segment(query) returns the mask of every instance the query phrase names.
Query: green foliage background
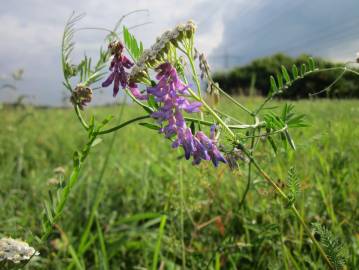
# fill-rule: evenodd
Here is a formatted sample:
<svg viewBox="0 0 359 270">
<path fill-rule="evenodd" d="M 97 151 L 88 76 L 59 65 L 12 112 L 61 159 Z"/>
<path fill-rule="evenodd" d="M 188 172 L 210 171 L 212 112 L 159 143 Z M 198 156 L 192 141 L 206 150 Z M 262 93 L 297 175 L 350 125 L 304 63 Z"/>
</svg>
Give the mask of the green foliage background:
<svg viewBox="0 0 359 270">
<path fill-rule="evenodd" d="M 246 185 L 246 167 L 242 162 L 239 172 L 233 173 L 224 165 L 215 170 L 210 163 L 203 163 L 198 168 L 181 159 L 182 151 L 172 149 L 169 142 L 152 131 L 138 125 L 129 126 L 117 133 L 113 142 L 112 134 L 104 137 L 104 141 L 96 145 L 83 167 L 79 181 L 75 186 L 63 215 L 46 245 L 38 245 L 34 235 L 40 235 L 44 201 L 48 198 L 48 191 L 57 189 L 48 179 L 67 181 L 72 164 L 73 149 L 81 148 L 87 139 L 72 109 L 14 109 L 2 107 L 0 122 L 0 236 L 10 236 L 26 240 L 41 251 L 41 255 L 29 265 L 27 269 L 151 269 L 158 239 L 161 217 L 166 214 L 167 218 L 163 232 L 158 261 L 166 269 L 181 269 L 184 265 L 188 269 L 215 269 L 326 269 L 316 250 L 310 243 L 301 226 L 279 200 L 273 191 L 260 176 L 255 175 L 246 203 L 239 209 L 239 202 Z M 278 176 L 278 183 L 286 186 L 289 168 L 295 166 L 302 192 L 297 195 L 296 205 L 309 223 L 318 222 L 325 225 L 344 244 L 348 269 L 359 269 L 359 214 L 358 209 L 359 187 L 358 143 L 359 131 L 359 102 L 354 100 L 336 101 L 294 101 L 297 112 L 308 114 L 309 127 L 293 130 L 292 136 L 297 142 L 297 152 L 279 150 L 277 160 L 271 147 L 260 144 L 257 157 L 271 175 Z M 126 105 L 121 121 L 118 116 L 121 106 L 89 109 L 101 120 L 108 114 L 115 114 L 114 124 L 142 113 L 137 107 Z M 86 225 L 93 207 L 95 192 L 99 193 L 100 202 L 95 211 L 94 223 L 90 228 L 84 251 L 79 253 L 80 240 L 86 231 Z M 242 120 L 242 113 L 225 102 L 221 108 Z M 241 99 L 249 108 L 254 108 L 259 99 Z M 60 165 L 65 169 L 65 175 L 52 171 Z M 96 185 L 103 172 L 102 185 Z"/>
</svg>

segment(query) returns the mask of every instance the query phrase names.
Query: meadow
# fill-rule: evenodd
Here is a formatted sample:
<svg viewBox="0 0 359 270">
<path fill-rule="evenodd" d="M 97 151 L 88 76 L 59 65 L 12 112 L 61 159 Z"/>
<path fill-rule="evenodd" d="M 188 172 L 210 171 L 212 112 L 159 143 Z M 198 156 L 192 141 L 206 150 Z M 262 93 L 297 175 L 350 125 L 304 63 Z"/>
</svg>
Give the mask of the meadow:
<svg viewBox="0 0 359 270">
<path fill-rule="evenodd" d="M 255 174 L 245 201 L 240 203 L 247 184 L 246 162 L 241 162 L 239 171 L 232 171 L 222 164 L 217 170 L 208 162 L 195 166 L 183 159 L 182 150 L 173 150 L 163 136 L 155 136 L 156 131 L 150 130 L 138 125 L 131 125 L 115 133 L 104 136 L 102 142 L 95 146 L 81 171 L 80 178 L 70 195 L 70 199 L 61 218 L 47 243 L 39 245 L 35 235 L 41 235 L 41 218 L 44 213 L 44 202 L 49 196 L 49 192 L 66 183 L 71 171 L 73 150 L 82 148 L 87 139 L 72 109 L 7 108 L 2 107 L 0 122 L 0 237 L 5 236 L 24 239 L 40 251 L 40 256 L 33 260 L 27 269 L 157 269 L 157 261 L 160 269 L 324 269 L 324 264 L 300 224 L 292 215 L 261 176 Z M 263 164 L 266 171 L 285 189 L 288 168 L 295 166 L 300 180 L 301 192 L 295 204 L 308 223 L 319 222 L 327 227 L 343 243 L 347 262 L 347 269 L 359 269 L 359 100 L 306 100 L 293 103 L 297 111 L 307 115 L 308 127 L 295 129 L 292 135 L 297 145 L 297 151 L 279 149 L 277 156 L 267 144 L 258 143 L 257 158 Z M 114 115 L 113 124 L 141 114 L 140 108 L 130 105 L 89 108 L 98 120 L 109 114 Z M 242 120 L 242 113 L 225 102 L 221 109 Z M 244 104 L 252 109 L 262 100 L 258 98 L 241 98 Z M 283 105 L 284 100 L 273 103 Z"/>
</svg>

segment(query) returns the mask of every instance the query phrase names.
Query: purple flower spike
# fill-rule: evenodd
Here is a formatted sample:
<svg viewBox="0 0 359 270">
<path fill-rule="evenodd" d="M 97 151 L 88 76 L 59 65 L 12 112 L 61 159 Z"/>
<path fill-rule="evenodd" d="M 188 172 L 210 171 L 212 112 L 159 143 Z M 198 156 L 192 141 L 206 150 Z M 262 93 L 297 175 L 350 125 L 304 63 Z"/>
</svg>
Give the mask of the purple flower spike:
<svg viewBox="0 0 359 270">
<path fill-rule="evenodd" d="M 109 69 L 111 73 L 107 79 L 102 83 L 102 87 L 107 87 L 114 82 L 113 93 L 114 98 L 119 91 L 120 86 L 125 89 L 128 84 L 129 73 L 125 70 L 132 68 L 133 64 L 123 53 L 124 46 L 119 40 L 118 42 L 112 43 L 108 46 L 113 56 Z M 131 88 L 130 89 L 132 92 Z"/>
<path fill-rule="evenodd" d="M 150 115 L 162 125 L 166 121 L 166 125 L 160 129 L 160 132 L 165 134 L 165 138 L 170 138 L 175 135 L 177 136 L 172 145 L 173 148 L 182 147 L 187 161 L 192 156 L 194 165 L 199 164 L 203 160 L 212 160 L 214 166 L 218 166 L 219 162 L 226 162 L 224 158 L 217 147 L 215 137 L 215 126 L 211 126 L 211 134 L 209 139 L 201 130 L 194 135 L 193 136 L 191 129 L 186 126 L 186 123 L 182 113 L 184 112 L 191 113 L 199 112 L 202 105 L 202 103 L 197 101 L 191 102 L 185 97 L 189 95 L 187 89 L 189 88 L 179 78 L 175 69 L 168 63 L 162 64 L 156 69 L 158 73 L 156 77 L 159 80 L 156 86 L 147 88 L 147 94 L 154 96 L 156 101 L 161 105 L 158 109 Z"/>
</svg>

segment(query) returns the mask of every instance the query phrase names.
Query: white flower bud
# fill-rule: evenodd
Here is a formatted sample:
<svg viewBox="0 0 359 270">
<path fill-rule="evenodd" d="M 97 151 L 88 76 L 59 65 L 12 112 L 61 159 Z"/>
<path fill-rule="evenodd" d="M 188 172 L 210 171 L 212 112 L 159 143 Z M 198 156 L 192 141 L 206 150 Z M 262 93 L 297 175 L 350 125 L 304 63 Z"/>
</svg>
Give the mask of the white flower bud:
<svg viewBox="0 0 359 270">
<path fill-rule="evenodd" d="M 181 32 L 185 31 L 185 29 L 186 25 L 182 24 L 178 24 L 180 25 L 177 25 L 175 29 L 179 32 Z"/>
</svg>

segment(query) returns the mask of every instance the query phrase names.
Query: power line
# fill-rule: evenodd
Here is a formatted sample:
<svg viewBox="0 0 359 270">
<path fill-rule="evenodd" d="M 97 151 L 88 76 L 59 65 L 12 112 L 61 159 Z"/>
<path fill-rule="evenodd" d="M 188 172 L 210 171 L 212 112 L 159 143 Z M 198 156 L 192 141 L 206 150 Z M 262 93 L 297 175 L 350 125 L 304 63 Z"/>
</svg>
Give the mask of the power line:
<svg viewBox="0 0 359 270">
<path fill-rule="evenodd" d="M 301 48 L 305 48 L 308 49 L 313 48 L 313 45 L 307 46 L 310 42 L 312 44 L 317 41 L 327 41 L 327 39 L 329 43 L 354 34 L 354 35 L 358 35 L 359 33 L 359 32 L 355 31 L 354 33 L 352 31 L 357 29 L 357 25 L 353 25 L 352 27 L 348 27 L 348 25 L 344 24 L 346 25 L 338 25 L 341 27 L 333 27 L 335 28 L 329 27 L 329 31 L 323 31 L 323 29 L 328 29 L 328 27 L 327 26 L 313 33 L 310 37 L 310 38 L 294 40 L 292 44 L 288 46 L 283 50 L 281 51 L 285 52 L 290 53 L 290 52 Z M 271 48 L 266 49 L 266 52 L 272 51 L 275 47 L 276 46 L 269 47 Z M 332 30 L 334 29 L 338 30 L 334 32 L 330 31 Z M 354 24 L 351 21 L 349 25 Z M 315 46 L 323 46 L 321 45 L 314 45 Z"/>
<path fill-rule="evenodd" d="M 270 23 L 276 20 L 277 19 L 281 18 L 281 16 L 287 12 L 288 12 L 288 8 L 287 9 L 283 9 L 284 5 L 285 7 L 290 7 L 287 5 L 283 4 L 282 9 L 281 7 L 282 12 L 278 13 L 278 12 L 273 14 L 275 15 L 269 17 L 269 20 L 267 20 L 263 23 L 258 26 L 258 24 L 254 29 L 254 31 L 252 30 L 249 31 L 250 28 L 248 28 L 242 33 L 243 35 L 247 34 L 251 34 L 249 36 L 253 36 L 256 33 L 260 32 L 269 27 L 271 27 Z M 293 1 L 289 2 L 293 5 L 290 9 L 290 10 L 295 8 L 303 2 L 305 0 L 301 0 L 296 2 Z M 246 36 L 245 35 L 245 39 L 248 39 L 248 36 Z M 242 19 L 245 17 L 240 17 L 238 18 Z M 270 33 L 270 31 L 266 31 L 266 33 Z M 229 48 L 233 48 L 233 46 Z"/>
</svg>

